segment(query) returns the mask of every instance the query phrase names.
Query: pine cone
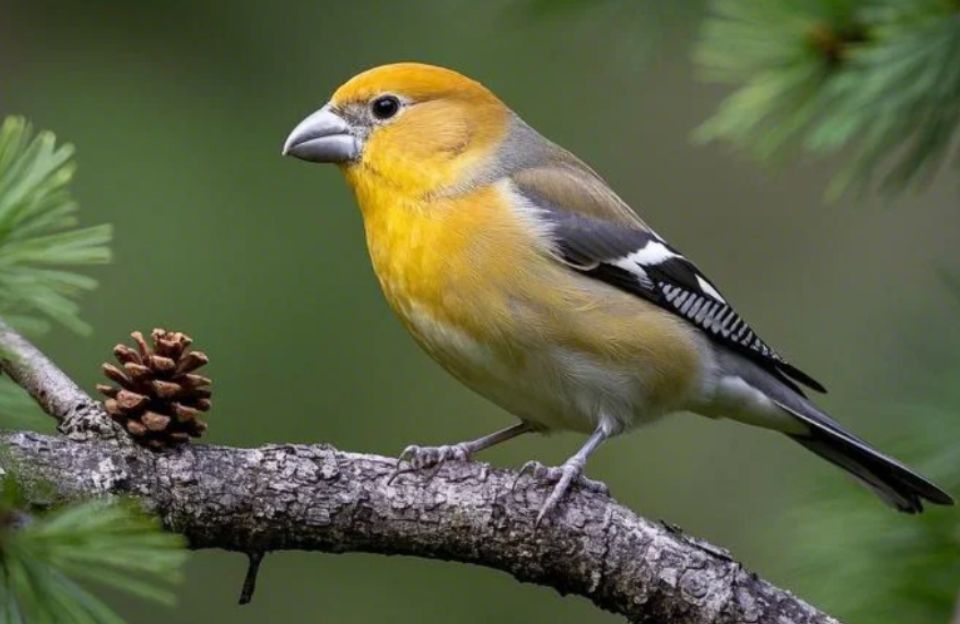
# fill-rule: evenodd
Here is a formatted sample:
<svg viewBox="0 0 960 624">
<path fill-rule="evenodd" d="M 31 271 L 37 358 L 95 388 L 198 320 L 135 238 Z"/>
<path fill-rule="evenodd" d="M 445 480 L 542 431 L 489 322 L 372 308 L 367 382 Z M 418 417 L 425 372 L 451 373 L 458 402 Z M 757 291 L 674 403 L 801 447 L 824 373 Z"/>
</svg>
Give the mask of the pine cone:
<svg viewBox="0 0 960 624">
<path fill-rule="evenodd" d="M 131 334 L 137 346 L 136 350 L 124 344 L 118 344 L 113 351 L 122 368 L 106 362 L 103 366 L 104 375 L 121 387 L 99 384 L 96 389 L 107 397 L 104 403 L 107 413 L 117 422 L 139 443 L 154 449 L 160 449 L 185 443 L 192 437 L 200 437 L 208 425 L 198 417 L 211 408 L 210 379 L 193 372 L 210 361 L 203 352 L 187 350 L 193 339 L 182 333 L 155 328 L 151 334 L 153 349 L 148 346 L 141 332 L 136 331 Z"/>
</svg>

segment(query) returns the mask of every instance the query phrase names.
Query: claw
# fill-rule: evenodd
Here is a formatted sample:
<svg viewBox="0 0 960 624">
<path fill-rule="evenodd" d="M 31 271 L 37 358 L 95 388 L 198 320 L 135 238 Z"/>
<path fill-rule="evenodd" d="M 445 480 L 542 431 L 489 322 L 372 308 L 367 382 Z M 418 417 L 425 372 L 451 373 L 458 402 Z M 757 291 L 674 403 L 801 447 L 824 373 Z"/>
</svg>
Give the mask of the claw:
<svg viewBox="0 0 960 624">
<path fill-rule="evenodd" d="M 579 478 L 582 472 L 582 465 L 571 462 L 566 462 L 560 469 L 560 477 L 546 501 L 542 505 L 535 522 L 535 528 L 539 528 L 542 522 L 548 513 L 553 510 L 568 491 L 573 480 Z"/>
<path fill-rule="evenodd" d="M 394 471 L 391 473 L 386 482 L 386 486 L 390 486 L 396 478 L 403 474 L 413 472 L 413 468 L 401 468 L 401 461 L 398 457 Z"/>
<path fill-rule="evenodd" d="M 436 447 L 422 447 L 418 445 L 411 445 L 405 448 L 398 457 L 396 467 L 394 471 L 386 481 L 389 486 L 399 475 L 431 469 L 426 475 L 428 482 L 436 475 L 443 463 L 450 460 L 467 461 L 471 458 L 469 450 L 464 444 L 455 444 Z M 407 463 L 407 467 L 402 467 L 403 463 Z"/>
<path fill-rule="evenodd" d="M 534 460 L 531 460 L 524 463 L 519 470 L 515 478 L 511 487 L 511 492 L 515 492 L 520 481 L 523 477 L 529 473 L 530 475 L 535 477 L 538 473 L 544 470 L 545 466 L 539 462 Z"/>
<path fill-rule="evenodd" d="M 574 483 L 582 489 L 608 495 L 608 487 L 601 482 L 589 479 L 583 476 L 583 464 L 575 458 L 572 458 L 560 467 L 548 467 L 537 461 L 528 461 L 520 469 L 513 483 L 512 491 L 516 491 L 517 486 L 522 477 L 529 474 L 538 481 L 555 482 L 555 486 L 540 509 L 535 522 L 535 527 L 539 528 L 543 521 L 558 505 Z"/>
<path fill-rule="evenodd" d="M 393 471 L 387 479 L 387 485 L 392 485 L 396 478 L 403 474 L 407 474 L 409 472 L 413 472 L 413 468 L 404 468 L 400 465 L 403 463 L 402 454 L 397 460 L 396 466 L 394 466 Z"/>
</svg>

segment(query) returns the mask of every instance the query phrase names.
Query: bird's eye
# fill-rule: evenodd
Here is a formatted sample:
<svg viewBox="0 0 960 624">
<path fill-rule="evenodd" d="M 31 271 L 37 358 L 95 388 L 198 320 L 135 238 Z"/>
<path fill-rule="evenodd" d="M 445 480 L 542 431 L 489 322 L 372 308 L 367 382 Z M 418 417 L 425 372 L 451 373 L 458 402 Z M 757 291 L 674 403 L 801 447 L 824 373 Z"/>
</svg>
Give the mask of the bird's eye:
<svg viewBox="0 0 960 624">
<path fill-rule="evenodd" d="M 388 119 L 396 115 L 400 108 L 400 101 L 396 96 L 389 95 L 379 97 L 372 101 L 371 106 L 371 110 L 374 117 L 381 120 Z"/>
</svg>

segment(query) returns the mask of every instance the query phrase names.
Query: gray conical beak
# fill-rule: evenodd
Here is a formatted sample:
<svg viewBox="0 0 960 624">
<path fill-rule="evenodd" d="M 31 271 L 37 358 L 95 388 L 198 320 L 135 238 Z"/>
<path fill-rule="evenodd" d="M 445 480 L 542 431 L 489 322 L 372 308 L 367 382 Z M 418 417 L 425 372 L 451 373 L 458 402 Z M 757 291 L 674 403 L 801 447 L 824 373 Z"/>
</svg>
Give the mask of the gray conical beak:
<svg viewBox="0 0 960 624">
<path fill-rule="evenodd" d="M 287 138 L 282 149 L 282 154 L 292 156 L 306 161 L 324 163 L 343 163 L 355 160 L 359 157 L 360 151 L 359 141 L 354 135 L 350 126 L 344 119 L 332 111 L 328 105 L 310 115 L 297 125 Z"/>
</svg>

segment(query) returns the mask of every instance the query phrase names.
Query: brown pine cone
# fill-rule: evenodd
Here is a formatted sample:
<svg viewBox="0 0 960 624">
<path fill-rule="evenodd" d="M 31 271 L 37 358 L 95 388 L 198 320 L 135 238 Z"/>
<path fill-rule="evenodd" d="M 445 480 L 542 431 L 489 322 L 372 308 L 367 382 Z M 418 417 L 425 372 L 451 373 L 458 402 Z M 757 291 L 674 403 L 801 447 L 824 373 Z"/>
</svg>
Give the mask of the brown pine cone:
<svg viewBox="0 0 960 624">
<path fill-rule="evenodd" d="M 198 417 L 211 408 L 211 379 L 193 372 L 210 361 L 203 352 L 187 350 L 193 340 L 183 333 L 154 329 L 151 335 L 153 347 L 148 346 L 141 332 L 135 331 L 131 335 L 136 343 L 137 349 L 119 343 L 113 352 L 121 367 L 106 362 L 103 366 L 104 375 L 121 387 L 99 384 L 96 389 L 107 397 L 104 403 L 107 413 L 117 422 L 139 443 L 154 449 L 160 449 L 178 445 L 188 441 L 190 437 L 200 437 L 208 425 Z"/>
</svg>

